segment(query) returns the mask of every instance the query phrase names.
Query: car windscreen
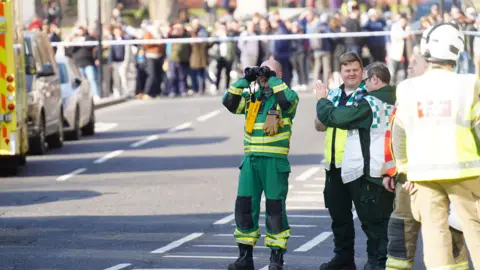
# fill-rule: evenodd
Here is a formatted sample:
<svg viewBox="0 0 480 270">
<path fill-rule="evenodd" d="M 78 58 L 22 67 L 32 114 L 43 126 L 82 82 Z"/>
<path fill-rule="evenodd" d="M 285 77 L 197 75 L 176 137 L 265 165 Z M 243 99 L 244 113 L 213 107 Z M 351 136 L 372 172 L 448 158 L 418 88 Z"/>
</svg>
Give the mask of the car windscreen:
<svg viewBox="0 0 480 270">
<path fill-rule="evenodd" d="M 63 84 L 67 84 L 68 82 L 68 73 L 66 65 L 63 63 L 58 63 L 58 65 L 60 76 L 60 83 Z"/>
</svg>

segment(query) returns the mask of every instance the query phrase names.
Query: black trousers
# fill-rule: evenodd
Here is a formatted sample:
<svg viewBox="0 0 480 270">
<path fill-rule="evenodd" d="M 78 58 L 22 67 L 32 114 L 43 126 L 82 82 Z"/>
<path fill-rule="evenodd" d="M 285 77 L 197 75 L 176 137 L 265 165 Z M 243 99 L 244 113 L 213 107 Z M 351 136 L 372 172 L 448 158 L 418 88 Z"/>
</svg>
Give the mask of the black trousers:
<svg viewBox="0 0 480 270">
<path fill-rule="evenodd" d="M 328 209 L 332 219 L 332 223 L 331 228 L 334 235 L 334 254 L 342 261 L 349 262 L 354 261 L 354 243 L 355 235 L 352 208 L 352 201 L 355 206 L 356 211 L 362 225 L 362 229 L 365 233 L 367 237 L 367 252 L 370 259 L 376 262 L 377 266 L 384 268 L 387 259 L 388 229 L 389 218 L 393 210 L 394 194 L 387 191 L 384 187 L 369 181 L 362 177 L 350 183 L 344 184 L 341 178 L 341 169 L 333 168 L 329 171 L 326 171 L 326 182 L 324 192 L 324 196 L 325 204 Z"/>
</svg>

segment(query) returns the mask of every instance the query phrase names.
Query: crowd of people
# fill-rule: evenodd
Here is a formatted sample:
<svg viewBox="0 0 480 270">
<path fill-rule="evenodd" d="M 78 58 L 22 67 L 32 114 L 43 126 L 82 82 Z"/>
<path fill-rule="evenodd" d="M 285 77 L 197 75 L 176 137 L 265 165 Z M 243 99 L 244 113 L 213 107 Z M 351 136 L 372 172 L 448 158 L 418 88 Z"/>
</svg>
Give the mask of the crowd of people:
<svg viewBox="0 0 480 270">
<path fill-rule="evenodd" d="M 420 44 L 420 36 L 409 33 L 412 28 L 410 14 L 405 13 L 393 14 L 389 11 L 371 9 L 366 12 L 360 12 L 359 6 L 355 3 L 348 6 L 348 12 L 320 12 L 314 9 L 310 9 L 291 19 L 282 19 L 279 12 L 271 12 L 267 17 L 255 13 L 250 19 L 243 21 L 235 20 L 232 13 L 228 13 L 218 19 L 214 25 L 204 25 L 200 19 L 190 17 L 187 11 L 183 10 L 179 13 L 178 19 L 168 25 L 145 20 L 138 29 L 125 24 L 122 15 L 123 4 L 119 4 L 112 12 L 111 24 L 103 26 L 103 40 L 132 40 L 170 39 L 192 37 L 236 37 L 240 40 L 218 42 L 150 44 L 146 45 L 118 45 L 104 46 L 103 57 L 103 85 L 99 87 L 97 72 L 100 62 L 97 58 L 96 47 L 76 47 L 69 50 L 70 54 L 90 82 L 94 95 L 98 97 L 112 96 L 124 96 L 148 99 L 164 96 L 174 97 L 201 94 L 219 94 L 226 90 L 232 78 L 242 74 L 245 67 L 258 65 L 267 59 L 272 58 L 282 63 L 284 78 L 287 84 L 297 91 L 308 91 L 311 82 L 318 78 L 334 86 L 342 82 L 339 73 L 339 56 L 346 52 L 355 52 L 362 57 L 365 64 L 375 61 L 387 62 L 392 72 L 394 83 L 405 77 L 409 61 Z M 438 6 L 433 5 L 429 15 L 422 17 L 418 23 L 420 28 L 424 29 L 441 20 L 455 22 L 467 31 L 476 31 L 480 26 L 480 18 L 472 8 L 464 12 L 455 6 L 440 19 Z M 375 32 L 378 31 L 391 31 L 391 35 L 385 36 L 279 40 L 264 38 L 260 40 L 241 40 L 245 36 L 359 32 Z M 54 0 L 51 7 L 46 9 L 45 24 L 36 18 L 29 28 L 49 33 L 52 41 L 60 41 L 61 34 L 56 24 L 60 18 L 56 11 Z M 64 41 L 96 40 L 98 35 L 96 24 L 90 27 L 78 25 L 72 35 L 64 36 Z M 474 43 L 474 36 L 467 36 L 466 56 L 477 68 L 475 72 L 479 73 L 480 59 L 480 38 Z M 467 65 L 471 71 L 476 69 L 472 64 Z"/>
</svg>

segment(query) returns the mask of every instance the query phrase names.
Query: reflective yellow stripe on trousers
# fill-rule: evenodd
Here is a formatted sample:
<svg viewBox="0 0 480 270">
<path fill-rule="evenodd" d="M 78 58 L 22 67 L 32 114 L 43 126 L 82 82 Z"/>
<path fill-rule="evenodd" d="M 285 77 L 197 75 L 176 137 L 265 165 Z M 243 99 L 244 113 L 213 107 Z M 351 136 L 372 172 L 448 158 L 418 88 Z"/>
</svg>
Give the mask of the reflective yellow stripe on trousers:
<svg viewBox="0 0 480 270">
<path fill-rule="evenodd" d="M 234 233 L 234 237 L 236 238 L 236 242 L 238 243 L 255 246 L 260 236 L 260 231 L 259 229 L 256 231 L 249 233 L 244 233 L 236 229 Z"/>
<path fill-rule="evenodd" d="M 287 240 L 290 238 L 291 234 L 290 228 L 286 230 L 277 234 L 271 234 L 267 233 L 265 240 L 265 246 L 270 247 L 278 247 L 282 249 L 286 249 L 287 245 Z"/>
<path fill-rule="evenodd" d="M 413 262 L 404 260 L 400 260 L 389 257 L 387 260 L 386 265 L 386 270 L 406 269 L 410 270 L 413 266 Z"/>
</svg>

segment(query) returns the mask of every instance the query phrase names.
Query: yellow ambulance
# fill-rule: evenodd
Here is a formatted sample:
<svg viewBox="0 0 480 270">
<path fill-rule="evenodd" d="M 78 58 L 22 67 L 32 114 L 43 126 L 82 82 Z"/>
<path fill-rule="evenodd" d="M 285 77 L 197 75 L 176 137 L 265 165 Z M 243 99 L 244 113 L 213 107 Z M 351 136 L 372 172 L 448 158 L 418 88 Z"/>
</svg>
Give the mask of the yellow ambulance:
<svg viewBox="0 0 480 270">
<path fill-rule="evenodd" d="M 34 68 L 26 68 L 25 64 L 24 53 L 23 28 L 21 0 L 0 0 L 0 174 L 5 175 L 16 174 L 19 167 L 26 164 L 26 157 L 28 149 L 28 130 L 27 107 L 27 96 L 25 76 L 26 73 L 35 73 Z"/>
</svg>

